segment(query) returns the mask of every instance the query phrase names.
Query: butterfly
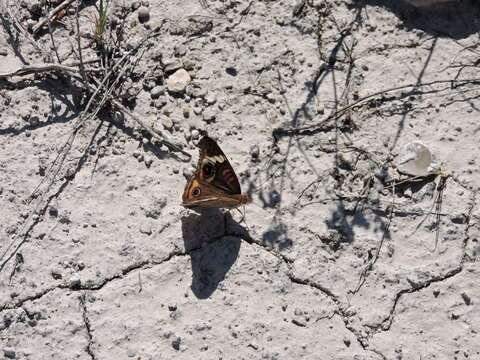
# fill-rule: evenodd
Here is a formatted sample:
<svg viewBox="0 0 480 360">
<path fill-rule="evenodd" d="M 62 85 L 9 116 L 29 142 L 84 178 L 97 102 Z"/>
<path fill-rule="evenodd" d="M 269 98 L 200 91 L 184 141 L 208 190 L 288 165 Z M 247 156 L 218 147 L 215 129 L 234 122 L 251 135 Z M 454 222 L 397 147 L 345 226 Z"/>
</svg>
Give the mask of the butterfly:
<svg viewBox="0 0 480 360">
<path fill-rule="evenodd" d="M 182 197 L 182 206 L 189 208 L 203 207 L 206 208 L 227 208 L 232 209 L 252 201 L 250 195 L 242 194 L 238 179 L 234 171 L 227 158 L 216 142 L 208 136 L 204 136 L 199 142 L 198 145 L 200 152 L 196 170 L 194 174 L 189 178 Z"/>
</svg>

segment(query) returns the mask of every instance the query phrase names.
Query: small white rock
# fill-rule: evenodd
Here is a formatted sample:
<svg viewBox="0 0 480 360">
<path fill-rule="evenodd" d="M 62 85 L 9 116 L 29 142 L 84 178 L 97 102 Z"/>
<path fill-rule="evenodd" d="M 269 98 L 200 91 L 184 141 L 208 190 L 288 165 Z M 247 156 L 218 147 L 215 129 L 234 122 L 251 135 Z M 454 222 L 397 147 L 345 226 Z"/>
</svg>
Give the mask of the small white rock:
<svg viewBox="0 0 480 360">
<path fill-rule="evenodd" d="M 183 93 L 190 82 L 191 78 L 188 72 L 184 69 L 179 69 L 168 78 L 166 82 L 168 90 L 171 92 L 176 93 Z"/>
<path fill-rule="evenodd" d="M 399 171 L 406 174 L 416 176 L 427 176 L 439 170 L 439 166 L 435 163 L 432 155 L 429 149 L 425 145 L 417 141 L 409 143 L 404 146 L 395 160 L 395 164 L 398 170 Z"/>
<path fill-rule="evenodd" d="M 198 130 L 197 129 L 193 129 L 191 132 L 191 138 L 196 140 L 197 139 L 198 139 L 200 134 Z"/>
<path fill-rule="evenodd" d="M 165 129 L 170 131 L 173 127 L 174 126 L 173 122 L 170 118 L 166 117 L 162 117 L 162 124 Z"/>
<path fill-rule="evenodd" d="M 144 162 L 148 169 L 150 167 L 153 162 L 153 158 L 151 156 L 147 155 L 145 156 L 144 157 Z"/>
<path fill-rule="evenodd" d="M 69 281 L 69 285 L 71 289 L 77 289 L 80 287 L 81 283 L 80 275 L 77 273 L 73 273 Z"/>
<path fill-rule="evenodd" d="M 144 6 L 141 6 L 138 10 L 138 17 L 140 22 L 143 23 L 148 21 L 150 17 L 150 12 L 148 8 Z"/>
<path fill-rule="evenodd" d="M 160 86 L 158 86 L 153 87 L 150 93 L 152 99 L 156 99 L 158 98 L 165 93 L 165 91 L 164 87 L 159 85 Z"/>
</svg>

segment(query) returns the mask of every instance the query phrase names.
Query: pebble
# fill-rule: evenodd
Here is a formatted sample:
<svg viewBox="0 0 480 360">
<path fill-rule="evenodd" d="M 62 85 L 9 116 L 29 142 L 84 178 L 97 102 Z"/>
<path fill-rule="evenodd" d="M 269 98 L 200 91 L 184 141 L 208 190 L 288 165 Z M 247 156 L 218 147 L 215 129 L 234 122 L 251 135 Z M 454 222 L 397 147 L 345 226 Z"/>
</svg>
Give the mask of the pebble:
<svg viewBox="0 0 480 360">
<path fill-rule="evenodd" d="M 180 69 L 171 75 L 170 75 L 166 82 L 168 90 L 171 92 L 176 93 L 183 93 L 190 82 L 191 78 L 187 71 L 184 69 Z"/>
<path fill-rule="evenodd" d="M 0 49 L 0 56 L 6 56 L 8 55 L 8 51 L 5 49 Z"/>
<path fill-rule="evenodd" d="M 162 112 L 163 112 L 164 115 L 169 116 L 172 114 L 175 109 L 176 108 L 172 105 L 174 104 L 169 104 L 165 106 Z"/>
<path fill-rule="evenodd" d="M 136 9 L 140 8 L 141 4 L 139 1 L 134 1 L 133 3 L 132 1 L 131 7 L 133 11 L 138 10 Z"/>
<path fill-rule="evenodd" d="M 151 224 L 147 223 L 142 223 L 144 224 L 141 224 L 139 229 L 140 233 L 148 235 L 151 235 L 152 233 L 152 228 Z"/>
<path fill-rule="evenodd" d="M 135 158 L 139 159 L 142 155 L 141 151 L 137 150 L 135 150 L 132 154 Z"/>
<path fill-rule="evenodd" d="M 199 98 L 204 98 L 207 94 L 207 89 L 203 88 L 195 88 L 197 89 L 193 89 L 193 93 L 191 95 L 192 97 Z"/>
<path fill-rule="evenodd" d="M 466 305 L 471 305 L 471 299 L 464 291 L 461 295 Z"/>
<path fill-rule="evenodd" d="M 144 162 L 148 169 L 152 164 L 153 162 L 153 158 L 151 156 L 147 155 L 145 156 L 144 157 Z"/>
<path fill-rule="evenodd" d="M 176 57 L 180 57 L 185 55 L 187 51 L 187 49 L 185 45 L 181 44 L 174 46 L 174 54 Z"/>
<path fill-rule="evenodd" d="M 175 350 L 179 350 L 180 349 L 181 339 L 180 337 L 176 337 L 173 341 L 172 339 L 172 346 Z"/>
<path fill-rule="evenodd" d="M 5 357 L 11 359 L 15 359 L 16 357 L 16 353 L 14 349 L 10 348 L 4 348 L 3 351 Z"/>
<path fill-rule="evenodd" d="M 34 15 L 39 16 L 42 14 L 42 6 L 41 2 L 33 1 L 22 1 L 21 4 L 22 6 L 27 8 L 30 13 Z"/>
<path fill-rule="evenodd" d="M 54 216 L 52 217 L 57 217 L 59 213 L 58 209 L 55 205 L 51 204 L 50 204 L 48 208 L 49 210 L 49 215 Z"/>
<path fill-rule="evenodd" d="M 155 108 L 160 109 L 162 108 L 168 103 L 166 98 L 162 97 L 156 100 L 155 100 L 154 104 Z"/>
<path fill-rule="evenodd" d="M 150 56 L 152 60 L 156 61 L 157 62 L 161 62 L 163 58 L 163 53 L 161 48 L 155 48 L 157 49 L 153 49 Z"/>
<path fill-rule="evenodd" d="M 138 43 L 138 39 L 134 37 L 131 37 L 127 42 L 126 46 L 127 50 L 131 50 L 137 47 L 139 42 Z"/>
<path fill-rule="evenodd" d="M 238 73 L 235 67 L 233 66 L 227 66 L 225 70 L 227 73 L 228 74 L 232 76 L 236 76 Z"/>
<path fill-rule="evenodd" d="M 54 279 L 60 279 L 62 278 L 62 274 L 60 269 L 56 268 L 52 268 L 51 270 L 51 274 Z"/>
<path fill-rule="evenodd" d="M 217 102 L 217 98 L 215 94 L 211 93 L 207 93 L 206 97 L 205 95 L 205 100 L 208 105 L 212 105 L 216 103 Z"/>
<path fill-rule="evenodd" d="M 452 312 L 450 312 L 449 315 L 448 315 L 451 320 L 458 320 L 460 317 L 460 315 L 456 313 Z"/>
<path fill-rule="evenodd" d="M 178 59 L 174 59 L 165 62 L 165 66 L 164 71 L 167 73 L 171 73 L 182 68 L 182 64 Z"/>
<path fill-rule="evenodd" d="M 431 168 L 435 166 L 432 155 L 428 147 L 419 141 L 413 141 L 415 142 L 407 143 L 401 150 L 395 160 L 395 164 L 399 172 L 406 174 L 416 176 L 426 176 L 431 174 Z"/>
<path fill-rule="evenodd" d="M 141 6 L 138 10 L 138 18 L 140 22 L 140 23 L 144 23 L 148 21 L 150 17 L 150 12 L 148 8 L 143 6 Z"/>
<path fill-rule="evenodd" d="M 158 85 L 158 86 L 153 87 L 151 91 L 150 90 L 150 95 L 152 99 L 157 99 L 162 95 L 165 93 L 165 87 L 163 86 Z"/>
<path fill-rule="evenodd" d="M 32 19 L 29 19 L 26 21 L 26 25 L 27 29 L 31 31 L 35 26 L 36 24 L 37 26 L 37 22 L 36 21 Z"/>
<path fill-rule="evenodd" d="M 148 91 L 152 89 L 156 86 L 156 84 L 154 80 L 150 79 L 151 80 L 146 80 L 143 85 L 144 89 Z"/>
<path fill-rule="evenodd" d="M 177 305 L 175 304 L 169 304 L 168 306 L 168 310 L 171 311 L 176 311 L 177 309 Z"/>
<path fill-rule="evenodd" d="M 167 130 L 171 131 L 174 125 L 173 120 L 168 117 L 162 117 L 162 120 L 161 120 L 163 128 Z"/>
<path fill-rule="evenodd" d="M 465 224 L 467 219 L 467 217 L 463 214 L 459 213 L 461 214 L 456 213 L 458 214 L 450 214 L 449 217 L 450 221 L 454 223 L 455 224 Z"/>
<path fill-rule="evenodd" d="M 187 86 L 185 90 L 185 94 L 190 97 L 193 97 L 194 93 L 194 87 L 192 85 L 188 85 L 190 86 Z"/>
<path fill-rule="evenodd" d="M 205 109 L 203 113 L 203 120 L 208 123 L 213 122 L 215 121 L 216 117 L 215 111 L 212 109 Z"/>
<path fill-rule="evenodd" d="M 252 158 L 257 159 L 259 156 L 259 151 L 260 151 L 258 146 L 257 144 L 253 144 L 250 148 L 250 153 Z"/>
<path fill-rule="evenodd" d="M 145 216 L 148 217 L 155 219 L 158 219 L 160 216 L 163 208 L 166 206 L 167 202 L 164 198 L 156 198 L 148 209 L 145 209 Z"/>
<path fill-rule="evenodd" d="M 183 171 L 183 176 L 188 179 L 189 178 L 192 176 L 194 172 L 192 168 L 184 168 Z"/>
<path fill-rule="evenodd" d="M 193 129 L 191 132 L 191 138 L 195 140 L 199 139 L 200 133 L 197 129 Z"/>
<path fill-rule="evenodd" d="M 343 341 L 346 346 L 349 347 L 351 344 L 351 340 L 349 338 L 345 337 L 344 337 Z"/>
<path fill-rule="evenodd" d="M 170 338 L 170 337 L 175 334 L 171 331 L 166 331 L 164 332 L 163 332 L 162 336 L 166 339 Z M 163 308 L 163 303 L 162 306 Z"/>
<path fill-rule="evenodd" d="M 272 104 L 276 102 L 276 98 L 274 94 L 272 93 L 268 93 L 266 96 L 267 100 L 271 103 L 272 103 Z"/>
<path fill-rule="evenodd" d="M 190 116 L 190 109 L 188 107 L 184 107 L 183 109 L 182 107 L 182 111 L 184 118 L 189 118 Z"/>
<path fill-rule="evenodd" d="M 193 70 L 195 67 L 195 61 L 191 59 L 187 58 L 184 60 L 183 61 L 183 65 L 186 70 Z"/>
<path fill-rule="evenodd" d="M 134 349 L 128 349 L 127 352 L 127 356 L 131 358 L 136 356 L 136 353 Z"/>
<path fill-rule="evenodd" d="M 72 289 L 77 289 L 80 287 L 81 283 L 80 275 L 78 273 L 74 273 L 70 278 L 69 283 L 69 287 Z"/>
</svg>

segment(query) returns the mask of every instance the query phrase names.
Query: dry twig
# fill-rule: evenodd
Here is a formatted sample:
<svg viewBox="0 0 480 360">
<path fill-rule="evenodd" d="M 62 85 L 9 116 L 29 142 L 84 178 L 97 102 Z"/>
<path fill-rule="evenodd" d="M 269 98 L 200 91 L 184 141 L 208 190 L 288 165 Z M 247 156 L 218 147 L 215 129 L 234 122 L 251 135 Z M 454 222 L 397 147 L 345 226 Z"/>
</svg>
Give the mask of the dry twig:
<svg viewBox="0 0 480 360">
<path fill-rule="evenodd" d="M 50 23 L 51 19 L 56 16 L 57 13 L 68 6 L 76 0 L 65 0 L 59 5 L 55 8 L 50 11 L 44 19 L 43 19 L 33 27 L 32 31 L 35 35 L 45 24 Z"/>
<path fill-rule="evenodd" d="M 24 66 L 14 71 L 9 72 L 5 73 L 0 73 L 0 78 L 8 78 L 14 76 L 23 76 L 35 73 L 49 72 L 54 71 L 62 72 L 67 73 L 78 73 L 79 69 L 76 67 L 64 65 L 56 64 L 39 64 L 37 65 L 32 65 Z M 98 72 L 102 69 L 95 68 L 88 68 L 84 71 L 91 72 Z"/>
</svg>

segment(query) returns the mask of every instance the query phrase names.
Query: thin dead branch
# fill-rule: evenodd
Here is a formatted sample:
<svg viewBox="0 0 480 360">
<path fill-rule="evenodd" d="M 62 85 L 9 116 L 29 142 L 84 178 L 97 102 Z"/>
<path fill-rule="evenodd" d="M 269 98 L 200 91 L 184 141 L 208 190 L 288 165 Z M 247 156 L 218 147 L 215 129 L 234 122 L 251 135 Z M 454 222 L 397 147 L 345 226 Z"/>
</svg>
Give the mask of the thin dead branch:
<svg viewBox="0 0 480 360">
<path fill-rule="evenodd" d="M 0 73 L 0 78 L 7 78 L 15 76 L 23 76 L 36 73 L 50 72 L 54 71 L 68 73 L 78 73 L 79 69 L 77 67 L 57 64 L 39 64 L 37 65 L 32 65 L 24 66 L 14 71 L 9 72 L 5 73 Z M 96 68 L 86 68 L 85 71 L 88 72 L 98 72 L 103 70 Z"/>
<path fill-rule="evenodd" d="M 45 18 L 44 18 L 38 23 L 34 26 L 32 30 L 33 34 L 36 34 L 45 24 L 50 23 L 51 19 L 55 17 L 58 12 L 64 9 L 76 0 L 65 0 L 59 5 L 53 9 L 47 14 Z"/>
<path fill-rule="evenodd" d="M 80 28 L 79 21 L 79 12 L 80 8 L 81 0 L 77 0 L 76 15 L 75 17 L 76 21 L 76 37 L 78 49 L 79 66 L 79 70 L 84 86 L 86 86 L 87 80 L 85 73 L 85 66 L 83 60 L 82 50 L 81 45 Z"/>
<path fill-rule="evenodd" d="M 417 88 L 441 84 L 451 84 L 451 88 L 470 83 L 480 83 L 480 78 L 473 78 L 469 79 L 440 80 L 424 83 L 416 84 L 409 84 L 378 91 L 360 98 L 352 103 L 336 111 L 325 119 L 318 123 L 302 127 L 284 128 L 278 128 L 274 130 L 275 135 L 292 135 L 299 134 L 303 131 L 306 131 L 314 129 L 332 120 L 337 120 L 347 112 L 357 106 L 369 99 L 392 92 L 410 88 L 419 89 Z"/>
</svg>

